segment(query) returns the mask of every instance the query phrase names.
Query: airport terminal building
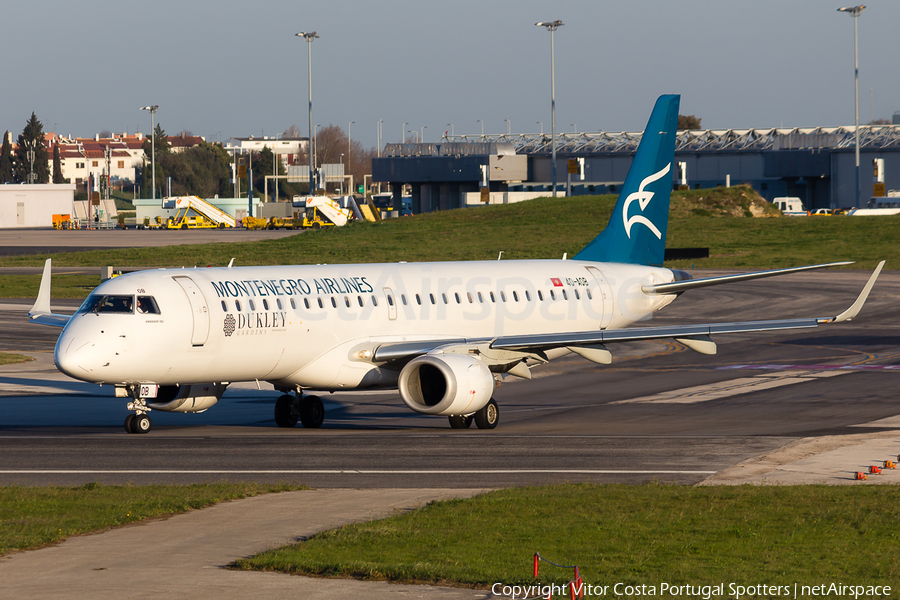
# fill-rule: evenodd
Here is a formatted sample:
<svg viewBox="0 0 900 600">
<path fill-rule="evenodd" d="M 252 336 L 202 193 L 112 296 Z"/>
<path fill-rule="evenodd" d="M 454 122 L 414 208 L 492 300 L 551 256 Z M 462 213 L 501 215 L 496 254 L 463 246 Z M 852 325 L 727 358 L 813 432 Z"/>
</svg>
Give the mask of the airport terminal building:
<svg viewBox="0 0 900 600">
<path fill-rule="evenodd" d="M 673 168 L 673 185 L 679 185 L 682 170 L 685 184 L 692 189 L 748 184 L 767 200 L 782 196 L 799 196 L 809 209 L 856 207 L 855 135 L 852 127 L 835 127 L 680 131 L 677 138 L 675 160 L 683 169 Z M 381 157 L 373 159 L 373 181 L 389 184 L 397 205 L 404 185 L 410 186 L 414 213 L 461 207 L 472 204 L 471 197 L 486 183 L 492 194 L 516 192 L 544 192 L 552 189 L 551 136 L 543 134 L 446 136 L 438 143 L 387 144 Z M 571 194 L 616 193 L 625 179 L 642 133 L 557 133 L 557 189 L 566 192 L 569 159 L 583 159 L 579 172 L 571 176 Z M 882 158 L 884 190 L 900 190 L 900 125 L 860 126 L 860 207 L 865 207 L 873 195 L 873 160 Z"/>
</svg>

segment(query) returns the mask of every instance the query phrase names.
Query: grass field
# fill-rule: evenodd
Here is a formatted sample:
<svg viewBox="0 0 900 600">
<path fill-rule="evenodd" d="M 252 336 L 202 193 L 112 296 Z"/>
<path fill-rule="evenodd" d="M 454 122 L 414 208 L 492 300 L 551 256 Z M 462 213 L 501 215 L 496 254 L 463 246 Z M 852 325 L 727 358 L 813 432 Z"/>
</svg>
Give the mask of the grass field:
<svg viewBox="0 0 900 600">
<path fill-rule="evenodd" d="M 499 205 L 433 213 L 375 223 L 362 222 L 270 241 L 90 251 L 53 256 L 57 266 L 225 266 L 233 256 L 237 265 L 334 263 L 459 260 L 494 260 L 502 250 L 504 259 L 561 258 L 564 252 L 571 257 L 599 233 L 609 219 L 615 200 L 615 196 L 581 196 L 568 199 L 545 198 L 509 205 Z M 865 217 L 749 218 L 741 215 L 759 207 L 753 203 L 752 190 L 737 188 L 674 192 L 669 223 L 667 247 L 710 247 L 710 258 L 670 263 L 673 267 L 760 268 L 802 265 L 826 261 L 856 260 L 855 268 L 870 268 L 885 258 L 889 269 L 900 262 L 900 217 Z M 0 266 L 39 266 L 47 256 L 2 257 Z M 757 211 L 774 214 L 770 204 Z"/>
<path fill-rule="evenodd" d="M 556 563 L 579 566 L 585 582 L 595 585 L 619 582 L 650 585 L 664 582 L 697 585 L 731 582 L 779 584 L 815 584 L 832 581 L 871 585 L 900 583 L 899 490 L 894 486 L 690 487 L 663 485 L 626 486 L 581 484 L 502 490 L 470 499 L 434 503 L 416 511 L 378 521 L 348 526 L 319 534 L 299 544 L 278 549 L 235 563 L 232 567 L 303 574 L 412 582 L 451 583 L 489 588 L 493 583 L 533 584 L 532 556 L 536 552 Z M 573 572 L 543 565 L 538 581 L 563 584 L 571 579 Z"/>
<path fill-rule="evenodd" d="M 0 365 L 16 364 L 30 361 L 34 359 L 32 359 L 26 356 L 20 354 L 0 352 Z"/>
<path fill-rule="evenodd" d="M 220 502 L 263 494 L 304 488 L 300 486 L 245 484 L 229 484 L 200 485 L 108 486 L 89 484 L 78 487 L 33 487 L 11 486 L 0 487 L 0 555 L 14 551 L 44 546 L 75 535 L 102 530 L 148 519 L 202 508 Z"/>
</svg>

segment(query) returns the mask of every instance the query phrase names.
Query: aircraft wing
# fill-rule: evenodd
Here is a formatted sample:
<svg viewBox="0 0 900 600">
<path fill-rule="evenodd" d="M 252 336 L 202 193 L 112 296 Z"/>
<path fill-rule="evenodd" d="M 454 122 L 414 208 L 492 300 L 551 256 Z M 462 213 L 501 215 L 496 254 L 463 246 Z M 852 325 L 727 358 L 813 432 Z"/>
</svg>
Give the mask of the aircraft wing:
<svg viewBox="0 0 900 600">
<path fill-rule="evenodd" d="M 72 317 L 70 315 L 54 314 L 50 307 L 50 287 L 51 259 L 47 259 L 45 263 L 43 273 L 37 298 L 33 306 L 28 313 L 29 322 L 34 323 L 59 327 L 64 327 Z"/>
<path fill-rule="evenodd" d="M 856 300 L 849 308 L 838 315 L 831 317 L 691 325 L 598 330 L 594 331 L 527 335 L 503 336 L 496 338 L 490 345 L 491 349 L 531 352 L 540 352 L 555 348 L 565 347 L 590 359 L 587 354 L 592 350 L 608 355 L 603 345 L 607 343 L 672 338 L 701 353 L 715 354 L 715 344 L 708 337 L 715 334 L 737 333 L 809 328 L 820 325 L 851 320 L 859 313 L 884 265 L 883 260 L 878 265 Z M 580 352 L 579 348 L 585 349 L 587 353 Z"/>
<path fill-rule="evenodd" d="M 654 327 L 641 327 L 573 332 L 505 336 L 489 339 L 446 338 L 405 342 L 388 342 L 374 345 L 370 355 L 373 362 L 403 362 L 434 351 L 476 351 L 485 360 L 489 351 L 506 353 L 495 357 L 498 362 L 513 363 L 527 357 L 546 363 L 545 352 L 559 348 L 566 348 L 590 360 L 604 364 L 611 362 L 611 355 L 603 345 L 609 343 L 672 338 L 698 352 L 706 354 L 715 354 L 716 346 L 709 336 L 718 334 L 813 328 L 820 325 L 851 320 L 859 313 L 884 265 L 883 260 L 876 268 L 856 300 L 849 308 L 838 315 L 829 317 Z M 667 288 L 682 283 L 701 283 L 695 287 L 763 277 L 848 263 L 832 263 L 825 265 L 819 265 L 714 278 L 714 284 L 707 280 L 693 280 L 655 286 L 660 293 L 669 293 L 683 290 Z"/>
</svg>

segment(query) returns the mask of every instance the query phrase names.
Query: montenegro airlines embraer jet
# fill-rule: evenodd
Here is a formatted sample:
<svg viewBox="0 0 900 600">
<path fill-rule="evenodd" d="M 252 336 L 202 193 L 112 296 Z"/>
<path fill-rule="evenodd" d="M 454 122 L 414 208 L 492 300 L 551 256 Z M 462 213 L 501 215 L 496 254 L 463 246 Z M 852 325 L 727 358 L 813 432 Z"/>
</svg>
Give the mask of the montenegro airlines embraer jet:
<svg viewBox="0 0 900 600">
<path fill-rule="evenodd" d="M 571 260 L 556 260 L 247 267 L 137 271 L 110 280 L 97 287 L 73 316 L 53 314 L 50 308 L 50 259 L 46 263 L 39 295 L 29 315 L 32 322 L 64 327 L 55 348 L 55 363 L 62 372 L 81 381 L 115 385 L 117 397 L 130 398 L 126 430 L 141 434 L 151 429 L 150 411 L 201 412 L 215 404 L 232 381 L 267 381 L 284 394 L 275 403 L 275 420 L 280 427 L 320 427 L 324 417 L 323 401 L 303 390 L 349 390 L 396 387 L 408 408 L 423 414 L 448 416 L 452 427 L 495 428 L 500 414 L 492 393 L 503 374 L 530 379 L 530 368 L 572 351 L 600 365 L 612 362 L 609 347 L 618 342 L 670 337 L 704 355 L 716 353 L 712 334 L 800 328 L 848 320 L 858 314 L 882 266 L 872 275 L 856 302 L 837 317 L 658 327 L 625 328 L 666 306 L 687 289 L 830 266 L 820 265 L 695 280 L 686 273 L 663 268 L 679 96 L 661 96 L 655 106 L 608 226 Z"/>
</svg>

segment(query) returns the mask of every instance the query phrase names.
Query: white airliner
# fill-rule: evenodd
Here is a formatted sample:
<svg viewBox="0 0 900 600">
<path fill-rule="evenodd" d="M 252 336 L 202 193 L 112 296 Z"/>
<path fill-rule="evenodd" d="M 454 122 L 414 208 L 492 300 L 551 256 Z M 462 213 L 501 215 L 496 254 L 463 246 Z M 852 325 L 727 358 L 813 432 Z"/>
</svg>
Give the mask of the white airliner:
<svg viewBox="0 0 900 600">
<path fill-rule="evenodd" d="M 275 420 L 280 427 L 321 427 L 325 415 L 322 400 L 303 390 L 355 390 L 367 388 L 396 388 L 409 409 L 423 414 L 447 416 L 452 427 L 495 428 L 500 412 L 492 397 L 498 378 L 506 374 L 530 379 L 530 368 L 572 351 L 600 365 L 612 362 L 609 347 L 618 342 L 670 337 L 703 354 L 716 353 L 712 334 L 800 328 L 848 320 L 858 314 L 884 263 L 878 266 L 853 306 L 836 317 L 658 327 L 625 328 L 670 304 L 681 292 L 693 288 L 830 266 L 820 265 L 694 280 L 687 273 L 663 268 L 679 96 L 659 97 L 607 228 L 571 260 L 549 260 L 243 267 L 147 270 L 121 275 L 98 286 L 73 316 L 54 314 L 50 307 L 50 259 L 46 263 L 38 297 L 29 315 L 32 322 L 63 327 L 55 349 L 55 363 L 63 373 L 83 381 L 114 385 L 118 397 L 129 398 L 126 430 L 143 434 L 151 429 L 150 411 L 201 412 L 215 405 L 231 382 L 266 381 L 284 394 L 275 403 Z"/>
</svg>

